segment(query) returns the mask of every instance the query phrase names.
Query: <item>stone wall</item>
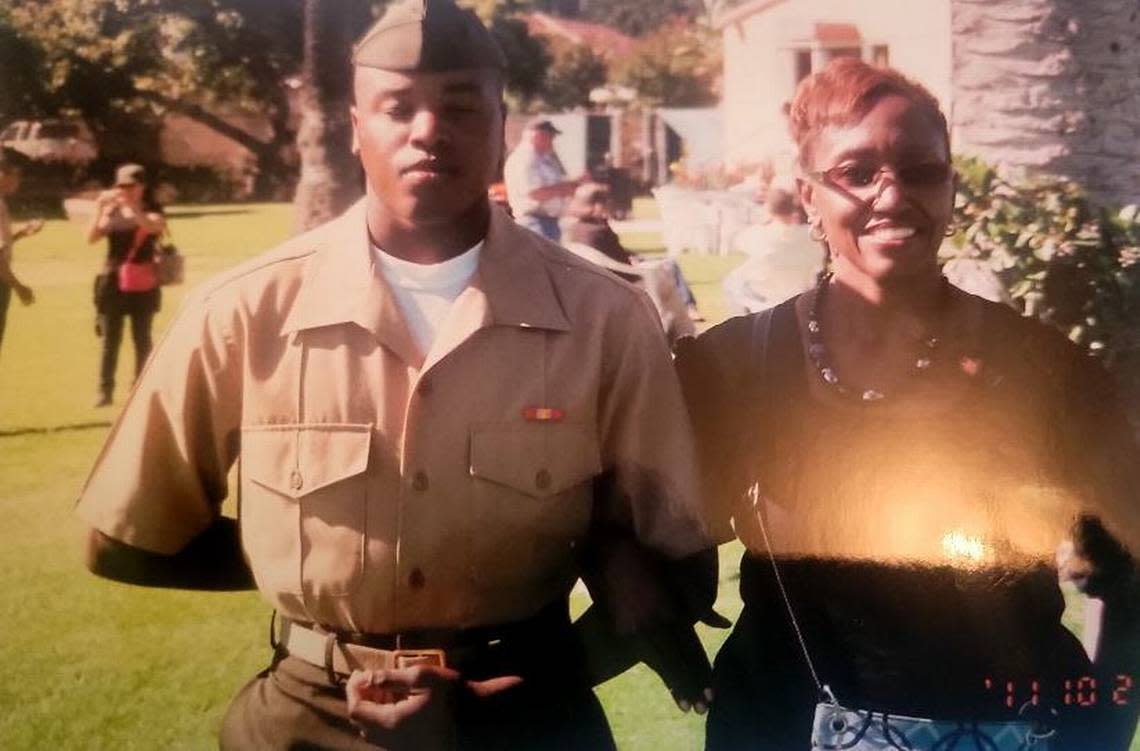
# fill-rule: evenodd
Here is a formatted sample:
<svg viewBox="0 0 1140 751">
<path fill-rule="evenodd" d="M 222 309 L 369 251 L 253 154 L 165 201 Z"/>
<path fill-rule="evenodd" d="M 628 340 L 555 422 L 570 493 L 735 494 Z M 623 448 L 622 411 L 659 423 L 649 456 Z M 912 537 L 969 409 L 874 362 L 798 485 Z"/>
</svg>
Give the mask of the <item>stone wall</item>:
<svg viewBox="0 0 1140 751">
<path fill-rule="evenodd" d="M 1059 175 L 1078 181 L 1099 201 L 1117 205 L 1140 202 L 1140 2 L 1136 0 L 952 0 L 952 96 L 951 117 L 955 152 L 978 156 L 1006 168 Z"/>
</svg>

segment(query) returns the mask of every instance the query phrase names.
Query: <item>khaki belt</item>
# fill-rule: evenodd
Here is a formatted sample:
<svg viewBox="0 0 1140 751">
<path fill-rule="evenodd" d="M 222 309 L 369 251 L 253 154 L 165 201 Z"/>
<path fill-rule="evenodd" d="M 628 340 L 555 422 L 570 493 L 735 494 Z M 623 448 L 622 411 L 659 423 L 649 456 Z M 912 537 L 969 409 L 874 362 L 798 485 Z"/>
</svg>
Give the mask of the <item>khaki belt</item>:
<svg viewBox="0 0 1140 751">
<path fill-rule="evenodd" d="M 288 618 L 281 618 L 281 629 L 275 644 L 289 654 L 322 669 L 331 674 L 348 675 L 355 670 L 376 670 L 412 667 L 420 665 L 446 666 L 446 656 L 443 649 L 381 649 L 340 641 L 335 633 L 320 631 L 297 623 Z"/>
</svg>

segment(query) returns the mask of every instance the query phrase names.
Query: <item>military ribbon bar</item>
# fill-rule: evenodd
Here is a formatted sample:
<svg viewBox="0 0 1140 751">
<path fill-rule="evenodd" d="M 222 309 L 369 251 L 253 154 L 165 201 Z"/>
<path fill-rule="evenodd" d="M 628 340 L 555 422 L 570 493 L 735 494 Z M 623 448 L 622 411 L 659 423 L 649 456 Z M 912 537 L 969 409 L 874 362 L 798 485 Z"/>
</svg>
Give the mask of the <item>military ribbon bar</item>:
<svg viewBox="0 0 1140 751">
<path fill-rule="evenodd" d="M 527 421 L 550 422 L 555 422 L 560 421 L 564 418 L 565 414 L 563 410 L 557 408 L 547 407 L 528 407 L 523 410 L 523 416 Z"/>
</svg>

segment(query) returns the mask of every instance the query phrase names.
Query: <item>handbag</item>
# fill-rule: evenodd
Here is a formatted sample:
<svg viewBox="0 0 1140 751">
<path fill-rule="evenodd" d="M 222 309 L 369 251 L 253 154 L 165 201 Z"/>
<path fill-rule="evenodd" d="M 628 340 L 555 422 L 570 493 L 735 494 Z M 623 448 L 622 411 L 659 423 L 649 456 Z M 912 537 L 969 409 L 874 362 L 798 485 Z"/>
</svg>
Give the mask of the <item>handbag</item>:
<svg viewBox="0 0 1140 751">
<path fill-rule="evenodd" d="M 849 749 L 856 751 L 867 749 L 902 751 L 916 751 L 920 749 L 934 749 L 940 751 L 973 751 L 978 748 L 987 751 L 1049 751 L 1052 732 L 1036 723 L 1024 720 L 1000 721 L 949 721 L 910 717 L 866 710 L 847 709 L 832 700 L 817 703 L 812 729 L 811 748 L 825 750 Z"/>
<path fill-rule="evenodd" d="M 841 703 L 819 674 L 783 579 L 765 521 L 764 507 L 765 499 L 756 480 L 745 494 L 759 527 L 776 583 L 803 657 L 819 697 L 811 726 L 810 747 L 813 751 L 1049 751 L 1056 731 L 1045 718 L 1022 717 L 1015 720 L 982 721 L 970 720 L 946 720 L 911 717 L 873 710 L 848 707 Z M 751 348 L 753 375 L 757 382 L 763 382 L 768 368 L 768 345 L 772 328 L 773 308 L 752 315 Z"/>
<path fill-rule="evenodd" d="M 158 278 L 157 263 L 153 260 L 138 262 L 134 260 L 148 233 L 140 227 L 136 231 L 132 247 L 123 263 L 118 266 L 118 288 L 120 292 L 135 293 L 148 292 L 157 288 L 159 284 Z"/>
<path fill-rule="evenodd" d="M 167 228 L 157 250 L 157 276 L 159 285 L 170 285 L 181 284 L 184 280 L 184 256 L 180 254 L 172 239 L 171 232 Z"/>
</svg>

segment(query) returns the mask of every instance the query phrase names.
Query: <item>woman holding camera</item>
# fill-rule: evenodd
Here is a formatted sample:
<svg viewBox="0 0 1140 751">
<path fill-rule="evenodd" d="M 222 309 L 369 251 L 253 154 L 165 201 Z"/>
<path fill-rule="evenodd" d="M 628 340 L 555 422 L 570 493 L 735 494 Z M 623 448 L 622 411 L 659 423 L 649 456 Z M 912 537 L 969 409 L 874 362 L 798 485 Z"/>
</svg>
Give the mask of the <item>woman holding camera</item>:
<svg viewBox="0 0 1140 751">
<path fill-rule="evenodd" d="M 116 367 L 125 319 L 130 319 L 136 358 L 135 375 L 140 372 L 152 346 L 152 320 L 160 305 L 160 291 L 156 269 L 157 240 L 166 228 L 161 206 L 154 201 L 147 186 L 145 170 L 141 165 L 127 163 L 117 167 L 114 186 L 98 195 L 96 212 L 86 234 L 90 244 L 107 237 L 105 287 L 97 295 L 97 331 L 103 338 L 97 408 L 112 404 Z"/>
</svg>

